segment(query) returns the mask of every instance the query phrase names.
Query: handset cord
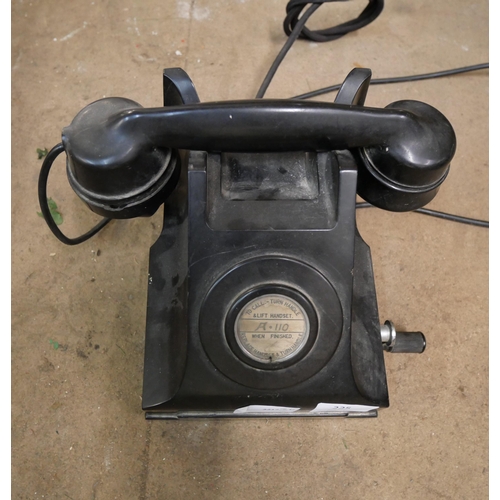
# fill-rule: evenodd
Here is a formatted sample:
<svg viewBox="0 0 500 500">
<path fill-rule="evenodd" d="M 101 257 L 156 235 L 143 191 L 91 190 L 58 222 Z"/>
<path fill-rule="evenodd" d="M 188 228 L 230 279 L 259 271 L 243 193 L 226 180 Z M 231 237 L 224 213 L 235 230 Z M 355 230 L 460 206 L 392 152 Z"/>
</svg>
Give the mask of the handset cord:
<svg viewBox="0 0 500 500">
<path fill-rule="evenodd" d="M 325 2 L 346 1 L 344 0 L 316 0 L 312 2 L 305 2 L 301 0 L 290 0 L 286 7 L 287 15 L 284 22 L 284 30 L 288 38 L 269 69 L 257 93 L 255 98 L 263 98 L 280 65 L 295 41 L 299 38 L 303 38 L 318 42 L 324 42 L 338 39 L 348 33 L 361 28 L 372 22 L 381 13 L 384 4 L 383 0 L 368 0 L 368 5 L 356 19 L 325 30 L 310 30 L 305 27 L 306 22 L 319 7 Z M 489 62 L 475 65 L 424 74 L 387 78 L 374 79 L 369 82 L 374 85 L 408 82 L 445 77 L 489 68 Z M 480 220 L 428 209 L 422 208 L 414 210 L 415 212 L 447 220 L 481 227 L 489 228 L 489 221 Z M 290 99 L 307 99 L 339 90 L 343 84 L 338 84 L 323 88 L 293 97 Z M 365 208 L 374 206 L 366 202 L 356 203 L 356 208 Z M 308 4 L 311 4 L 300 18 L 300 14 Z"/>
<path fill-rule="evenodd" d="M 70 238 L 63 234 L 52 217 L 49 206 L 47 196 L 47 185 L 49 173 L 54 161 L 61 153 L 65 151 L 63 144 L 59 143 L 51 149 L 45 158 L 40 171 L 38 183 L 38 195 L 40 207 L 44 218 L 49 228 L 56 238 L 63 243 L 67 245 L 77 245 L 91 238 L 112 220 L 108 218 L 104 218 L 88 232 L 76 238 Z"/>
</svg>

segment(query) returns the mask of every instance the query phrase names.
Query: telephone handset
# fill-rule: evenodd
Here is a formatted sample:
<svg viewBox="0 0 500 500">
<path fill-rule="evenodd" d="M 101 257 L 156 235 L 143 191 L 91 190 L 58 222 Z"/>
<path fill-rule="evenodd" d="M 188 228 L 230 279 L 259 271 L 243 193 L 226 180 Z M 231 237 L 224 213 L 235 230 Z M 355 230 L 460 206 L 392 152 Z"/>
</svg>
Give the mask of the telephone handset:
<svg viewBox="0 0 500 500">
<path fill-rule="evenodd" d="M 126 98 L 104 98 L 85 107 L 63 131 L 62 142 L 68 158 L 68 176 L 73 189 L 96 212 L 111 218 L 124 218 L 151 213 L 150 203 L 157 208 L 164 200 L 158 193 L 168 193 L 175 184 L 175 150 L 191 150 L 211 152 L 277 152 L 350 150 L 355 153 L 360 171 L 358 194 L 372 204 L 389 210 L 404 211 L 422 207 L 433 198 L 448 172 L 449 164 L 455 152 L 455 135 L 450 123 L 439 111 L 425 103 L 407 100 L 393 103 L 382 109 L 363 106 L 371 71 L 364 69 L 354 69 L 347 77 L 334 103 L 308 102 L 297 100 L 257 100 L 199 103 L 196 96 L 182 100 L 183 88 L 195 89 L 187 76 L 181 69 L 166 70 L 166 77 L 173 74 L 172 85 L 179 85 L 178 92 L 165 107 L 148 109 Z M 148 207 L 144 214 L 137 205 Z"/>
<path fill-rule="evenodd" d="M 67 239 L 49 221 L 50 213 L 45 206 L 47 174 L 57 154 L 66 151 L 68 180 L 79 197 L 95 212 L 111 220 L 152 215 L 164 203 L 164 229 L 151 250 L 144 374 L 143 407 L 151 418 L 234 414 L 241 402 L 303 408 L 321 403 L 389 406 L 382 351 L 423 352 L 426 338 L 419 332 L 398 334 L 390 322 L 380 326 L 369 250 L 355 229 L 355 194 L 377 207 L 393 211 L 411 211 L 432 201 L 446 177 L 456 146 L 455 132 L 446 118 L 432 106 L 418 101 L 400 100 L 382 109 L 364 106 L 372 71 L 356 68 L 347 77 L 333 103 L 269 99 L 200 103 L 190 78 L 178 67 L 164 71 L 164 107 L 147 109 L 126 98 L 104 98 L 86 106 L 63 131 L 61 143 L 48 154 L 40 175 L 39 194 L 43 214 L 55 235 L 68 244 L 84 241 L 94 230 L 78 240 Z"/>
</svg>

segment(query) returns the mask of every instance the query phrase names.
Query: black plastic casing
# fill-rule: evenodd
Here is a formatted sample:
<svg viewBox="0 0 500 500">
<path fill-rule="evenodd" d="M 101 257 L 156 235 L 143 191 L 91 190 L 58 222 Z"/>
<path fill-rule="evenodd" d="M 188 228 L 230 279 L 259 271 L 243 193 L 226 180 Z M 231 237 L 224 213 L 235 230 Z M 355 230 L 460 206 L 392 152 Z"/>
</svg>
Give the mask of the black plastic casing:
<svg viewBox="0 0 500 500">
<path fill-rule="evenodd" d="M 352 154 L 346 151 L 317 154 L 317 163 L 320 189 L 330 194 L 332 219 L 326 221 L 317 200 L 271 200 L 231 201 L 223 198 L 219 183 L 221 167 L 220 155 L 196 152 L 183 156 L 185 163 L 178 186 L 165 205 L 164 229 L 151 250 L 143 398 L 143 407 L 150 417 L 173 418 L 188 414 L 226 415 L 241 407 L 256 405 L 299 407 L 304 413 L 322 403 L 388 406 L 388 395 L 378 314 L 369 249 L 356 232 L 355 209 L 357 170 Z M 252 290 L 273 288 L 277 286 L 290 289 L 306 298 L 313 307 L 318 318 L 317 341 L 304 358 L 288 367 L 273 371 L 256 368 L 238 358 L 226 340 L 226 319 L 240 296 Z M 293 203 L 304 216 L 300 222 L 286 207 Z M 240 204 L 240 209 L 232 212 L 230 204 Z"/>
</svg>

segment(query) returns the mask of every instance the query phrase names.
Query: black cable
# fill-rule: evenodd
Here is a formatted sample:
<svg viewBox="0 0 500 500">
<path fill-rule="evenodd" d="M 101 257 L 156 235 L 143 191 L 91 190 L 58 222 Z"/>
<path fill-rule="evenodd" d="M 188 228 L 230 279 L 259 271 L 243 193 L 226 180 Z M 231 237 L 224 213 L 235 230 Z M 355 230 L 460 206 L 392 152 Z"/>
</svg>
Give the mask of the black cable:
<svg viewBox="0 0 500 500">
<path fill-rule="evenodd" d="M 384 4 L 384 0 L 368 0 L 368 4 L 358 17 L 352 20 L 330 28 L 319 30 L 311 30 L 305 27 L 300 32 L 299 37 L 311 40 L 317 42 L 325 42 L 335 40 L 345 35 L 350 32 L 360 29 L 375 20 L 383 10 Z M 319 5 L 329 2 L 340 1 L 347 1 L 345 0 L 314 0 L 309 2 L 301 0 L 290 0 L 286 7 L 287 16 L 284 21 L 284 31 L 289 37 L 299 21 L 298 17 L 307 5 L 312 3 Z"/>
<path fill-rule="evenodd" d="M 321 4 L 313 4 L 304 14 L 297 23 L 274 61 L 264 79 L 256 95 L 256 98 L 263 98 L 266 91 L 278 68 L 291 47 L 298 37 L 305 23 L 314 12 L 319 8 Z"/>
<path fill-rule="evenodd" d="M 383 0 L 368 0 L 368 5 L 357 18 L 334 27 L 322 30 L 309 30 L 304 25 L 311 16 L 322 4 L 331 2 L 346 1 L 344 0 L 314 0 L 310 2 L 306 2 L 302 0 L 290 0 L 286 7 L 287 15 L 284 22 L 284 30 L 288 38 L 271 66 L 262 83 L 256 95 L 256 98 L 262 98 L 270 84 L 278 68 L 293 44 L 299 37 L 308 39 L 318 42 L 325 42 L 335 40 L 345 35 L 350 32 L 360 29 L 375 20 L 381 12 L 384 4 Z M 302 12 L 309 5 L 310 5 L 301 17 L 299 17 Z"/>
<path fill-rule="evenodd" d="M 398 77 L 391 77 L 387 78 L 373 79 L 370 81 L 370 85 L 375 85 L 417 81 L 436 78 L 445 77 L 458 74 L 480 70 L 489 68 L 489 63 L 483 63 L 475 65 L 469 66 L 447 70 L 423 74 Z M 323 88 L 296 96 L 292 97 L 292 99 L 307 99 L 335 91 L 341 88 L 342 84 L 336 84 L 331 86 Z"/>
<path fill-rule="evenodd" d="M 51 149 L 45 158 L 40 171 L 38 185 L 38 195 L 40 207 L 45 220 L 52 233 L 63 243 L 67 245 L 74 245 L 79 244 L 87 240 L 93 236 L 109 223 L 112 220 L 104 217 L 98 224 L 85 234 L 75 238 L 69 238 L 60 231 L 51 214 L 47 198 L 47 186 L 48 176 L 53 163 L 58 156 L 65 150 L 63 144 L 59 143 Z"/>
<path fill-rule="evenodd" d="M 412 211 L 419 213 L 450 221 L 462 223 L 479 227 L 489 228 L 489 221 L 487 221 L 449 214 L 444 212 L 437 211 L 424 208 L 420 208 Z M 370 208 L 374 206 L 369 203 L 365 202 L 356 203 L 356 209 L 363 208 Z"/>
</svg>

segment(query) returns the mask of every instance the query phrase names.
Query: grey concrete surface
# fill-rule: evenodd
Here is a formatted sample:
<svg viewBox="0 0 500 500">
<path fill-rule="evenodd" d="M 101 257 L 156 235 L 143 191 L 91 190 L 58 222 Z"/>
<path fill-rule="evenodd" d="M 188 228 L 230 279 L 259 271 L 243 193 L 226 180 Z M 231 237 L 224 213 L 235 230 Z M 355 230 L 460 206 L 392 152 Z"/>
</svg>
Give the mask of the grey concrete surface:
<svg viewBox="0 0 500 500">
<path fill-rule="evenodd" d="M 94 238 L 76 247 L 65 247 L 54 238 L 37 213 L 38 148 L 50 148 L 60 141 L 61 130 L 84 105 L 104 96 L 124 96 L 151 107 L 162 105 L 162 68 L 182 67 L 191 75 L 202 101 L 253 97 L 285 38 L 282 28 L 285 0 L 95 1 L 12 0 L 12 20 L 12 498 L 19 499 L 387 499 L 485 499 L 488 495 L 488 230 L 413 214 L 395 214 L 369 208 L 358 213 L 359 230 L 372 251 L 381 320 L 390 318 L 402 329 L 425 331 L 429 345 L 424 355 L 386 355 L 391 406 L 374 419 L 145 421 L 141 408 L 142 375 L 147 282 L 148 250 L 160 231 L 161 210 L 151 218 L 114 222 Z M 366 28 L 324 45 L 299 40 L 287 56 L 270 87 L 267 97 L 287 97 L 340 82 L 354 66 L 371 67 L 375 78 L 432 72 L 489 61 L 488 2 L 484 0 L 388 1 L 381 16 Z M 488 70 L 448 78 L 370 88 L 366 105 L 383 106 L 403 98 L 422 100 L 441 109 L 456 129 L 458 148 L 450 173 L 430 208 L 488 220 Z M 69 189 L 62 161 L 57 161 L 50 179 L 49 192 L 65 218 L 61 228 L 69 235 L 81 234 L 98 220 Z M 308 25 L 327 28 L 358 15 L 366 1 L 322 5 Z"/>
</svg>

